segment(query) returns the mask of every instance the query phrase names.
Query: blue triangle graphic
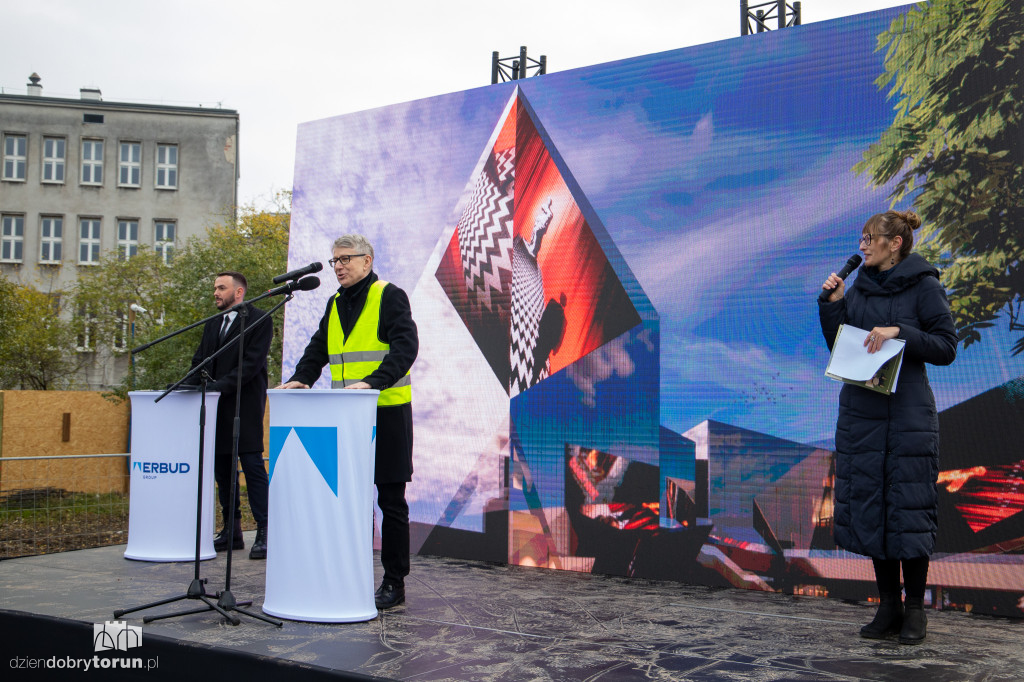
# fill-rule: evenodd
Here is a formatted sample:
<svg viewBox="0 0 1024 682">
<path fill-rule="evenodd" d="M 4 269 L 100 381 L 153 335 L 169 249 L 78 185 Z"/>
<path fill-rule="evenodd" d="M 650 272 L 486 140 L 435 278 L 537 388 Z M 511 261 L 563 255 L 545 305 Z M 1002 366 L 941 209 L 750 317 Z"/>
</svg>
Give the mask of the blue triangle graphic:
<svg viewBox="0 0 1024 682">
<path fill-rule="evenodd" d="M 297 427 L 279 426 L 270 428 L 270 477 L 272 478 L 277 460 L 290 433 L 294 430 L 299 439 L 310 458 L 334 494 L 338 495 L 338 464 L 337 427 Z"/>
<path fill-rule="evenodd" d="M 295 427 L 295 431 L 311 459 L 334 494 L 338 495 L 338 462 L 337 427 Z"/>
<path fill-rule="evenodd" d="M 282 450 L 287 437 L 291 431 L 293 427 L 271 426 L 269 436 L 269 478 L 273 478 L 276 462 Z"/>
</svg>

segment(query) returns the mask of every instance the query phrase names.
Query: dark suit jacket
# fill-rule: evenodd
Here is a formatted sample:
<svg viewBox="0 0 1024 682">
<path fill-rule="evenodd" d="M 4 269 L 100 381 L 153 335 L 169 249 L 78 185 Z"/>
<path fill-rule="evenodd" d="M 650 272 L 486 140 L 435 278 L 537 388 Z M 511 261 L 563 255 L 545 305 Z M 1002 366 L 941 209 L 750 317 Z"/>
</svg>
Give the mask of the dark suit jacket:
<svg viewBox="0 0 1024 682">
<path fill-rule="evenodd" d="M 268 384 L 267 358 L 273 335 L 272 320 L 256 324 L 267 313 L 246 302 L 247 316 L 243 355 L 239 439 L 239 453 L 263 452 L 263 422 Z M 231 454 L 238 371 L 238 350 L 236 344 L 213 361 L 210 373 L 213 378 L 207 390 L 221 392 L 217 410 L 215 452 Z M 199 346 L 192 359 L 193 368 L 217 350 L 222 345 L 219 338 L 222 318 L 215 318 L 205 325 Z M 236 315 L 225 337 L 225 344 L 239 335 L 240 315 Z"/>
</svg>

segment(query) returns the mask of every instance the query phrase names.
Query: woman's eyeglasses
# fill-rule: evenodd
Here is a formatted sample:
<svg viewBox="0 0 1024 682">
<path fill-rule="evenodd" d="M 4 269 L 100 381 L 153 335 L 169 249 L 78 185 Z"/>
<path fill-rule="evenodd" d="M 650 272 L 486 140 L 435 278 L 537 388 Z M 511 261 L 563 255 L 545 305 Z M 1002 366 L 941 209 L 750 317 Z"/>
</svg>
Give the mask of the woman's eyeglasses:
<svg viewBox="0 0 1024 682">
<path fill-rule="evenodd" d="M 864 233 L 859 240 L 861 244 L 865 246 L 869 246 L 873 239 L 883 238 L 887 238 L 889 236 L 883 234 L 873 235 L 870 233 Z"/>
<path fill-rule="evenodd" d="M 349 255 L 345 255 L 333 258 L 328 260 L 328 264 L 333 268 L 337 263 L 341 263 L 342 265 L 347 266 L 353 258 L 366 256 L 368 254 L 353 254 Z"/>
</svg>

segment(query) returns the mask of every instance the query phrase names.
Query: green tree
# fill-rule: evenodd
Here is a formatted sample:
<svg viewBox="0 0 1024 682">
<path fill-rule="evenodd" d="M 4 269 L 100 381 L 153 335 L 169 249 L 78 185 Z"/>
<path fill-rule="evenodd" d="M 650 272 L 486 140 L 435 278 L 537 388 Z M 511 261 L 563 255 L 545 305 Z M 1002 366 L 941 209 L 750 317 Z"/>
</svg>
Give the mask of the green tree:
<svg viewBox="0 0 1024 682">
<path fill-rule="evenodd" d="M 61 316 L 63 299 L 58 292 L 52 295 L 0 278 L 0 389 L 23 389 L 42 390 L 75 388 L 75 376 L 85 363 L 85 357 L 76 351 L 76 339 L 75 328 L 66 318 Z"/>
<path fill-rule="evenodd" d="M 145 246 L 140 246 L 137 253 L 129 259 L 123 259 L 117 251 L 105 254 L 98 265 L 82 273 L 76 286 L 74 297 L 78 334 L 86 346 L 105 360 L 127 352 L 134 346 L 159 337 L 174 327 L 167 327 L 168 316 L 165 311 L 177 311 L 178 303 L 173 296 L 174 282 L 173 270 L 164 263 L 159 253 Z M 159 380 L 145 375 L 153 362 L 161 362 L 174 366 L 174 352 L 182 346 L 176 340 L 151 349 L 151 362 L 132 361 L 130 374 L 115 392 L 122 395 L 132 388 L 158 388 Z M 145 314 L 132 311 L 133 306 L 145 309 Z"/>
<path fill-rule="evenodd" d="M 880 88 L 890 87 L 889 97 L 895 100 L 895 119 L 878 141 L 870 146 L 853 170 L 868 174 L 877 187 L 897 179 L 890 196 L 893 206 L 909 198 L 924 221 L 921 252 L 940 267 L 959 332 L 965 346 L 981 340 L 981 330 L 992 326 L 1001 312 L 1007 315 L 1011 331 L 1024 332 L 1021 315 L 1024 290 L 1024 134 L 1022 130 L 1024 71 L 1024 13 L 1019 0 L 936 0 L 918 5 L 896 20 L 878 38 L 878 50 L 886 50 L 885 71 L 876 81 Z M 1013 344 L 1012 354 L 1024 352 L 1024 336 Z"/>
<path fill-rule="evenodd" d="M 275 198 L 274 210 L 258 210 L 251 205 L 240 208 L 237 222 L 219 225 L 210 229 L 205 240 L 193 239 L 174 261 L 174 297 L 194 303 L 193 309 L 180 308 L 188 317 L 175 320 L 182 326 L 216 312 L 213 302 L 213 284 L 216 273 L 229 270 L 243 273 L 248 281 L 247 301 L 275 286 L 271 279 L 287 269 L 288 240 L 290 224 L 290 192 L 280 192 Z M 273 319 L 275 331 L 268 361 L 268 369 L 271 385 L 279 383 L 282 351 L 283 317 L 279 310 Z M 191 359 L 201 333 L 197 331 L 182 336 L 192 336 L 187 361 Z M 256 304 L 267 311 L 281 299 L 276 298 Z M 188 368 L 189 362 L 185 362 L 184 369 Z"/>
<path fill-rule="evenodd" d="M 164 264 L 153 250 L 142 248 L 130 260 L 120 260 L 117 254 L 110 254 L 95 268 L 80 279 L 76 292 L 80 327 L 91 323 L 109 351 L 118 352 L 118 342 L 124 338 L 124 330 L 130 330 L 129 346 L 136 347 L 216 313 L 213 301 L 213 283 L 216 273 L 228 270 L 243 272 L 249 281 L 248 300 L 272 286 L 272 278 L 286 268 L 291 194 L 282 191 L 275 199 L 273 210 L 258 210 L 252 205 L 239 207 L 238 217 L 209 228 L 204 238 L 193 237 L 177 251 L 169 264 Z M 202 332 L 198 327 L 136 354 L 129 374 L 114 392 L 122 396 L 131 388 L 150 389 L 163 388 L 181 378 L 187 372 Z M 275 334 L 268 363 L 271 384 L 280 381 L 282 318 L 279 312 L 274 318 Z M 131 303 L 146 311 L 130 314 Z M 273 303 L 257 304 L 268 310 Z"/>
</svg>

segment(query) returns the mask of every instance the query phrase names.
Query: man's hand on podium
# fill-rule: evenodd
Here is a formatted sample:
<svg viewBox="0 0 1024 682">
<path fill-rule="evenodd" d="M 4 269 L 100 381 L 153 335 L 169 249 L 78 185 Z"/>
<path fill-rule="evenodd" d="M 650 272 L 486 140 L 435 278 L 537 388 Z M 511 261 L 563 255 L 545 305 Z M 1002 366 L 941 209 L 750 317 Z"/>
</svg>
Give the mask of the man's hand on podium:
<svg viewBox="0 0 1024 682">
<path fill-rule="evenodd" d="M 284 383 L 274 387 L 276 389 L 308 389 L 311 387 L 298 381 L 289 381 L 291 382 Z M 370 389 L 372 388 L 367 382 L 360 381 L 345 387 L 347 389 Z"/>
</svg>

